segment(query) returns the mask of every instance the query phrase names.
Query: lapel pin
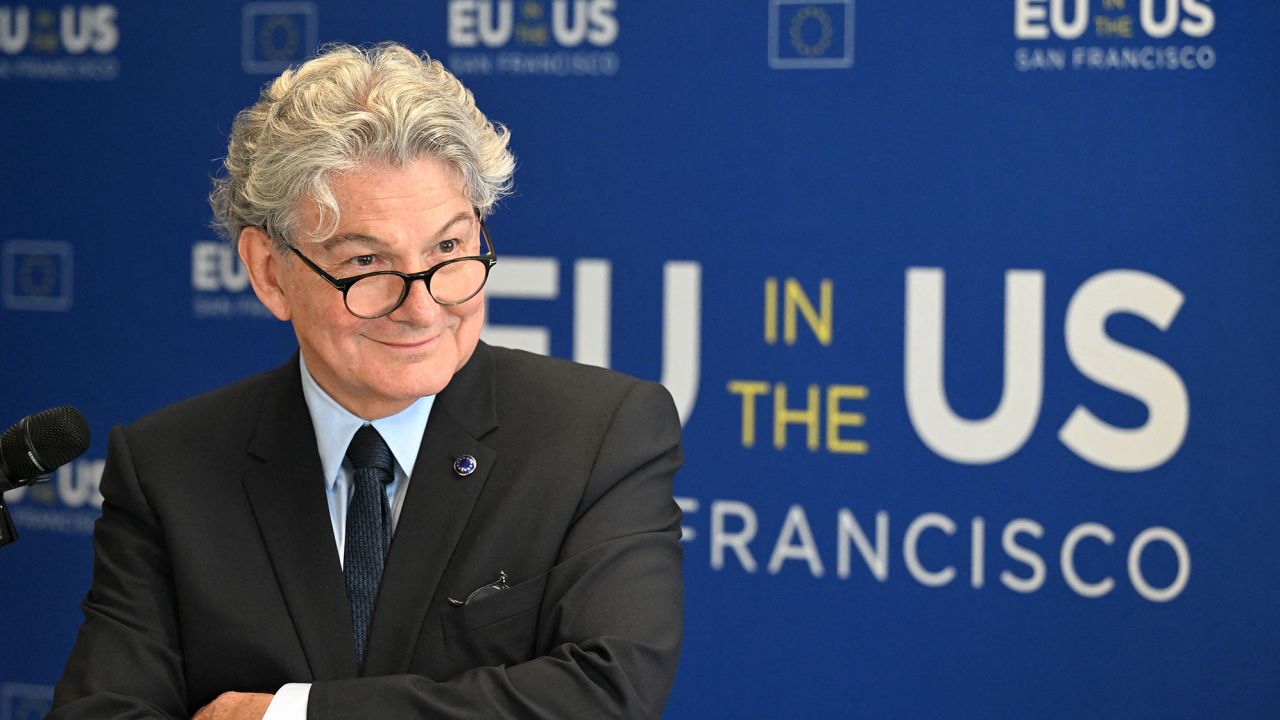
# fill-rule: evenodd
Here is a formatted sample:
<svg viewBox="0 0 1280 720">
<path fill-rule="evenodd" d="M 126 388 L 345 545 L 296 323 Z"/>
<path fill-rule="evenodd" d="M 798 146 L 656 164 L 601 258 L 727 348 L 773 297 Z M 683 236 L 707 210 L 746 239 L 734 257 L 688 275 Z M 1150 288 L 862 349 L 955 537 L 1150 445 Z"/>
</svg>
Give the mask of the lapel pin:
<svg viewBox="0 0 1280 720">
<path fill-rule="evenodd" d="M 477 461 L 472 455 L 463 455 L 454 460 L 453 467 L 454 471 L 458 476 L 463 477 L 471 475 L 477 468 Z"/>
</svg>

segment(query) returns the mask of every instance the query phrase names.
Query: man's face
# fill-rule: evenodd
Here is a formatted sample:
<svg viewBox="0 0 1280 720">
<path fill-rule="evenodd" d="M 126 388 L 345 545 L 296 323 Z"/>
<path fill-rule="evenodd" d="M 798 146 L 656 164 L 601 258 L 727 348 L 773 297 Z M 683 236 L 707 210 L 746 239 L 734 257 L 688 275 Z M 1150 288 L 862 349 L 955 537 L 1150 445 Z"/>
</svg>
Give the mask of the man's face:
<svg viewBox="0 0 1280 720">
<path fill-rule="evenodd" d="M 478 342 L 483 320 L 483 292 L 461 305 L 447 307 L 436 304 L 421 281 L 414 282 L 405 303 L 387 316 L 370 320 L 356 317 L 345 308 L 342 294 L 291 254 L 279 263 L 278 278 L 282 298 L 308 367 L 320 386 L 348 410 L 369 420 L 394 414 L 423 396 L 438 393 L 470 358 Z M 468 254 L 479 254 L 479 225 L 461 177 L 442 160 L 424 157 L 400 167 L 372 163 L 332 179 L 331 186 L 340 209 L 340 223 L 332 238 L 296 238 L 301 251 L 334 277 L 344 278 L 379 270 L 419 273 L 456 254 L 459 242 Z M 319 213 L 310 202 L 303 207 L 300 228 L 315 228 Z"/>
</svg>

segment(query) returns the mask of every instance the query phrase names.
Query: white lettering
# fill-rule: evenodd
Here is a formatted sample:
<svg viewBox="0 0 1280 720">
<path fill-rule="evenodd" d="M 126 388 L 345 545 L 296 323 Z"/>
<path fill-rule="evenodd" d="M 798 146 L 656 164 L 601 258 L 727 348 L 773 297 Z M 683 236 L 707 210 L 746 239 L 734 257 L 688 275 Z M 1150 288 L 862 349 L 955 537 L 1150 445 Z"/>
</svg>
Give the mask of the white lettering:
<svg viewBox="0 0 1280 720">
<path fill-rule="evenodd" d="M 847 579 L 851 574 L 851 563 L 850 540 L 856 545 L 859 553 L 874 577 L 882 583 L 888 579 L 889 565 L 889 517 L 887 512 L 879 510 L 876 514 L 876 542 L 873 548 L 851 511 L 841 508 L 838 514 L 838 577 Z"/>
<path fill-rule="evenodd" d="M 1079 38 L 1089 25 L 1089 11 L 1088 6 L 1089 0 L 1075 0 L 1074 16 L 1071 22 L 1067 22 L 1065 18 L 1065 0 L 1053 0 L 1050 4 L 1050 23 L 1056 36 L 1065 40 L 1073 40 Z"/>
<path fill-rule="evenodd" d="M 66 5 L 61 8 L 60 36 L 63 47 L 69 54 L 78 55 L 85 53 L 93 39 L 96 17 L 96 11 L 91 6 L 80 6 L 78 15 L 80 20 L 77 25 L 77 10 L 74 6 Z"/>
<path fill-rule="evenodd" d="M 1128 550 L 1128 573 L 1131 585 L 1142 598 L 1152 602 L 1166 602 L 1183 593 L 1189 581 L 1191 561 L 1187 545 L 1177 533 L 1165 527 L 1151 527 L 1139 534 Z M 682 527 L 682 543 L 710 534 L 710 567 L 720 571 L 726 566 L 726 549 L 732 550 L 740 566 L 748 573 L 756 573 L 758 563 L 749 547 L 759 533 L 758 515 L 752 505 L 736 500 L 713 500 L 708 533 Z M 876 511 L 874 544 L 851 510 L 840 507 L 836 512 L 837 577 L 844 581 L 853 576 L 854 547 L 878 582 L 885 583 L 889 578 L 891 546 L 889 513 Z M 1026 534 L 1034 540 L 1045 539 L 1045 528 L 1035 520 L 1020 517 L 1007 522 L 1001 534 L 1001 545 L 1011 567 L 1000 572 L 1000 584 L 1017 593 L 1035 593 L 1043 588 L 1047 580 L 1046 563 L 1035 544 L 1019 537 Z M 1060 541 L 1056 558 L 1065 585 L 1083 598 L 1098 598 L 1114 592 L 1117 583 L 1112 574 L 1092 570 L 1088 579 L 1080 575 L 1080 547 L 1088 538 L 1102 542 L 1093 552 L 1104 552 L 1115 545 L 1115 535 L 1109 527 L 1095 522 L 1084 522 L 1072 527 Z M 921 540 L 929 529 L 941 530 L 945 536 L 956 536 L 957 523 L 945 514 L 929 511 L 910 520 L 901 536 L 903 561 L 911 577 L 923 585 L 937 588 L 954 582 L 958 568 L 940 563 L 937 558 L 951 555 L 948 550 L 925 552 L 935 565 L 927 568 L 921 556 Z M 793 503 L 780 526 L 767 567 L 769 574 L 779 574 L 787 560 L 804 560 L 813 578 L 825 577 L 822 548 L 816 541 L 806 508 Z M 1142 562 L 1146 549 L 1156 541 L 1169 545 L 1177 562 L 1176 576 L 1163 587 L 1156 587 L 1143 575 Z M 978 590 L 986 587 L 986 519 L 975 515 L 971 520 L 971 586 Z M 685 515 L 684 521 L 699 521 L 697 498 L 675 498 Z M 1025 576 L 1016 575 L 1017 565 L 1026 566 Z M 1097 567 L 1094 561 L 1088 561 L 1085 567 Z M 820 532 L 816 537 L 831 537 Z"/>
<path fill-rule="evenodd" d="M 16 55 L 24 50 L 28 42 L 30 30 L 29 11 L 25 5 L 14 8 L 7 6 L 0 6 L 0 50 L 9 55 Z"/>
<path fill-rule="evenodd" d="M 576 262 L 574 268 L 574 300 L 573 357 L 576 362 L 610 368 L 611 324 L 611 267 L 608 260 L 598 259 L 583 259 Z"/>
<path fill-rule="evenodd" d="M 221 244 L 209 242 L 196 242 L 192 248 L 192 285 L 194 289 L 201 291 L 215 291 L 219 289 L 217 274 L 217 257 Z"/>
<path fill-rule="evenodd" d="M 758 531 L 758 520 L 752 507 L 740 501 L 717 500 L 712 502 L 711 553 L 711 567 L 717 571 L 724 567 L 724 548 L 731 548 L 737 557 L 739 564 L 749 573 L 755 573 L 757 564 L 748 547 Z M 725 518 L 731 515 L 741 520 L 742 528 L 736 532 L 728 532 L 725 527 Z"/>
<path fill-rule="evenodd" d="M 985 583 L 985 520 L 981 517 L 973 517 L 971 524 L 971 586 L 976 589 L 982 588 Z"/>
<path fill-rule="evenodd" d="M 682 425 L 690 418 L 696 402 L 699 387 L 701 334 L 701 265 L 691 261 L 670 261 L 664 264 L 663 354 L 661 382 L 671 394 L 676 405 Z"/>
<path fill-rule="evenodd" d="M 1177 597 L 1185 588 L 1189 579 L 1191 564 L 1190 554 L 1183 539 L 1171 529 L 1163 527 L 1152 527 L 1145 530 L 1135 538 L 1128 555 L 1128 573 L 1132 584 L 1141 596 L 1152 602 L 1167 602 Z M 1141 571 L 1141 557 L 1147 545 L 1156 541 L 1163 541 L 1172 548 L 1176 556 L 1178 567 L 1175 578 L 1170 585 L 1162 589 L 1155 588 L 1147 582 Z"/>
<path fill-rule="evenodd" d="M 1089 522 L 1080 524 L 1071 530 L 1064 539 L 1060 553 L 1060 565 L 1063 576 L 1067 583 L 1077 594 L 1087 598 L 1096 598 L 1108 594 L 1114 588 L 1114 579 L 1107 577 L 1097 583 L 1089 583 L 1081 579 L 1075 568 L 1075 548 L 1084 537 L 1092 537 L 1100 540 L 1107 545 L 1112 545 L 1115 539 L 1112 531 L 1104 525 Z"/>
<path fill-rule="evenodd" d="M 1103 386 L 1135 398 L 1148 407 L 1147 423 L 1135 429 L 1117 428 L 1102 421 L 1082 405 L 1077 406 L 1059 432 L 1059 439 L 1079 456 L 1100 467 L 1118 471 L 1136 472 L 1155 468 L 1169 460 L 1183 444 L 1189 419 L 1189 399 L 1181 377 L 1160 359 L 1112 341 L 1105 332 L 1107 317 L 1122 312 L 1137 315 L 1166 331 L 1182 306 L 1183 295 L 1176 287 L 1155 276 L 1136 271 L 1116 270 L 1096 274 L 1077 289 L 1068 306 L 1065 332 L 1067 349 L 1073 363 L 1085 376 Z"/>
<path fill-rule="evenodd" d="M 116 24 L 117 10 L 113 5 L 99 5 L 96 9 L 96 28 L 91 46 L 95 52 L 104 54 L 112 51 L 117 47 L 119 40 L 119 32 Z"/>
<path fill-rule="evenodd" d="M 514 4 L 512 0 L 498 0 L 496 7 L 491 0 L 450 0 L 448 11 L 448 22 L 447 37 L 450 46 L 464 48 L 475 47 L 482 43 L 487 47 L 493 48 L 505 45 L 512 37 L 514 25 Z"/>
<path fill-rule="evenodd" d="M 905 563 L 910 574 L 923 585 L 936 587 L 946 585 L 952 581 L 956 573 L 955 568 L 949 565 L 938 571 L 931 571 L 925 568 L 919 559 L 918 550 L 919 536 L 928 528 L 940 529 L 947 535 L 954 535 L 956 528 L 955 523 L 948 516 L 930 511 L 921 515 L 914 519 L 906 530 L 903 541 L 903 553 Z"/>
<path fill-rule="evenodd" d="M 810 573 L 815 577 L 823 576 L 824 570 L 812 532 L 803 507 L 799 505 L 793 505 L 789 508 L 786 518 L 777 538 L 768 566 L 768 573 L 777 574 L 786 560 L 793 559 L 805 560 L 809 564 Z M 799 544 L 792 543 L 795 537 L 799 538 Z"/>
<path fill-rule="evenodd" d="M 1050 27 L 1054 35 L 1065 40 L 1072 40 L 1080 37 L 1088 27 L 1089 19 L 1089 0 L 1074 0 L 1074 11 L 1071 21 L 1066 20 L 1066 3 L 1073 0 L 1048 0 L 1046 9 L 1046 0 L 1014 0 L 1014 28 L 1015 38 L 1022 40 L 1042 40 L 1050 37 Z M 1048 25 L 1044 24 L 1047 17 Z"/>
<path fill-rule="evenodd" d="M 447 34 L 448 42 L 451 47 L 474 47 L 478 45 L 479 41 L 476 31 L 476 18 L 477 0 L 450 0 L 448 7 L 448 25 Z"/>
<path fill-rule="evenodd" d="M 1044 274 L 1038 270 L 1010 270 L 1006 275 L 1005 309 L 1004 380 L 1000 402 L 994 413 L 984 420 L 971 420 L 957 416 L 948 403 L 944 386 L 944 271 L 939 268 L 910 268 L 907 273 L 906 306 L 905 392 L 909 417 L 920 439 L 939 456 L 958 463 L 975 464 L 997 463 L 1020 449 L 1032 433 L 1041 406 L 1043 383 L 1043 324 Z"/>
<path fill-rule="evenodd" d="M 250 283 L 249 275 L 236 254 L 227 244 L 215 242 L 196 242 L 192 249 L 192 285 L 195 290 L 209 292 L 223 290 L 234 292 L 246 291 Z"/>
<path fill-rule="evenodd" d="M 586 36 L 589 21 L 588 12 L 589 0 L 577 0 L 573 3 L 574 7 L 573 15 L 575 19 L 571 27 L 568 23 L 568 17 L 570 13 L 568 0 L 554 0 L 552 8 L 552 30 L 557 42 L 563 47 L 575 47 L 583 42 Z"/>
<path fill-rule="evenodd" d="M 1187 35 L 1198 38 L 1208 36 L 1213 30 L 1215 26 L 1215 15 L 1211 7 L 1206 3 L 1199 0 L 1182 0 L 1182 10 L 1187 17 L 1182 20 L 1179 25 L 1180 30 Z"/>
<path fill-rule="evenodd" d="M 514 4 L 512 0 L 499 0 L 496 9 L 496 17 L 494 17 L 494 6 L 488 2 L 481 3 L 478 8 L 478 28 L 481 41 L 488 47 L 495 48 L 507 44 L 513 34 L 514 18 Z"/>
<path fill-rule="evenodd" d="M 616 41 L 619 33 L 619 24 L 615 15 L 616 5 L 616 0 L 593 0 L 591 7 L 591 28 L 588 32 L 588 41 L 599 48 L 611 45 Z"/>
<path fill-rule="evenodd" d="M 1216 53 L 1212 46 L 1202 46 L 1197 49 L 1196 56 L 1197 65 L 1202 69 L 1211 69 L 1216 63 Z"/>
<path fill-rule="evenodd" d="M 1045 0 L 1015 0 L 1014 7 L 1014 30 L 1016 39 L 1029 40 L 1040 40 L 1049 38 L 1049 28 L 1043 22 L 1047 17 L 1047 11 L 1044 5 Z"/>
<path fill-rule="evenodd" d="M 1002 534 L 1002 545 L 1006 555 L 1012 559 L 1020 561 L 1032 569 L 1031 577 L 1021 578 L 1006 570 L 1001 572 L 1000 579 L 1005 586 L 1017 592 L 1030 593 L 1040 589 L 1044 582 L 1046 573 L 1043 559 L 1034 551 L 1016 544 L 1017 534 L 1028 534 L 1037 539 L 1043 537 L 1044 531 L 1042 526 L 1034 520 L 1020 518 L 1012 521 L 1006 525 Z"/>
<path fill-rule="evenodd" d="M 614 13 L 616 6 L 616 0 L 573 0 L 573 9 L 570 13 L 570 0 L 554 0 L 552 7 L 552 31 L 557 43 L 564 47 L 576 47 L 586 40 L 596 47 L 604 47 L 612 44 L 616 40 L 618 33 L 618 23 Z M 572 25 L 569 20 L 571 13 L 573 17 Z"/>
<path fill-rule="evenodd" d="M 1032 48 L 1020 47 L 1015 50 L 1015 66 L 1018 71 L 1023 72 L 1035 70 L 1063 70 L 1066 66 L 1066 55 L 1064 50 L 1057 48 Z"/>
<path fill-rule="evenodd" d="M 559 296 L 559 262 L 554 258 L 505 256 L 492 271 L 485 290 L 486 299 L 503 298 L 541 300 L 553 300 Z M 550 329 L 540 326 L 486 324 L 481 335 L 486 342 L 544 355 L 550 355 Z"/>
<path fill-rule="evenodd" d="M 1166 38 L 1173 34 L 1178 24 L 1179 16 L 1179 0 L 1164 0 L 1165 7 L 1163 20 L 1157 21 L 1155 17 L 1155 4 L 1160 0 L 1140 0 L 1139 7 L 1140 24 L 1147 35 L 1154 38 Z"/>
</svg>

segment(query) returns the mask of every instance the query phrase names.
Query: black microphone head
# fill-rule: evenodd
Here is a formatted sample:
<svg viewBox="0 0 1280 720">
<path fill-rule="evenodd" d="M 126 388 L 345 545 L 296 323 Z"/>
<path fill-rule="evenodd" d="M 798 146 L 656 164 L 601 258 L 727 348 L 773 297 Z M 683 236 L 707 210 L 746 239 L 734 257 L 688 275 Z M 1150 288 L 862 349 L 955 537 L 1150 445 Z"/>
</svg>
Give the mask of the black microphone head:
<svg viewBox="0 0 1280 720">
<path fill-rule="evenodd" d="M 27 479 L 46 474 L 78 457 L 88 448 L 91 438 L 87 422 L 79 410 L 69 406 L 61 406 L 39 412 L 26 418 L 4 432 L 0 439 L 0 460 L 3 464 L 4 470 L 11 480 Z"/>
</svg>

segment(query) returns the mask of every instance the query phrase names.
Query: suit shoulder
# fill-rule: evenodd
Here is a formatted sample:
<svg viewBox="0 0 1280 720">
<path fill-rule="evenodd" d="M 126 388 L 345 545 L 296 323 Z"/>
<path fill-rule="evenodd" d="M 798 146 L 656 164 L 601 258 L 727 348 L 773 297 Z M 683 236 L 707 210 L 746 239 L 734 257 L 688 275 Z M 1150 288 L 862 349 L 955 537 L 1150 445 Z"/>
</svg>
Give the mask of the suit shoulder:
<svg viewBox="0 0 1280 720">
<path fill-rule="evenodd" d="M 666 450 L 680 444 L 681 426 L 673 398 L 663 385 L 612 370 L 514 350 L 493 347 L 493 362 L 499 426 L 505 436 L 518 438 L 526 445 L 529 438 L 537 438 L 538 451 L 554 455 L 557 466 L 591 468 L 603 463 L 625 462 L 654 448 Z"/>
</svg>

